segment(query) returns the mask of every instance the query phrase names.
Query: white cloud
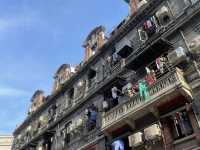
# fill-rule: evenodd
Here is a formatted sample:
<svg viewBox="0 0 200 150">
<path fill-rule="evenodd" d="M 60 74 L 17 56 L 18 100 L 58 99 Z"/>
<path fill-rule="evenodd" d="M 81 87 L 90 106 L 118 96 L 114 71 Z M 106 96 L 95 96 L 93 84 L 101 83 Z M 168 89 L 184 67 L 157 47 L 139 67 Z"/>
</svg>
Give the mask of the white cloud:
<svg viewBox="0 0 200 150">
<path fill-rule="evenodd" d="M 31 94 L 27 91 L 20 89 L 9 87 L 0 87 L 0 96 L 7 96 L 12 97 L 27 96 Z"/>
</svg>

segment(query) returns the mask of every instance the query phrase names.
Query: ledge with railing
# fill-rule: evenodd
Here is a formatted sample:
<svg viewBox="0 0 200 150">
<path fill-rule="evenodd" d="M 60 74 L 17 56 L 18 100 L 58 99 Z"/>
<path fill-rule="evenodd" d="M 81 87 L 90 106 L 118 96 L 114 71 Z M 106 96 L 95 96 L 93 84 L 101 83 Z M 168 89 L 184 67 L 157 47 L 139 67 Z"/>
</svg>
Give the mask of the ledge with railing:
<svg viewBox="0 0 200 150">
<path fill-rule="evenodd" d="M 102 129 L 104 130 L 110 127 L 118 122 L 122 121 L 124 118 L 129 117 L 134 114 L 134 113 L 143 109 L 147 107 L 151 104 L 155 102 L 157 102 L 161 100 L 162 96 L 166 95 L 170 95 L 171 93 L 176 91 L 176 89 L 180 90 L 180 92 L 184 91 L 184 93 L 190 96 L 190 89 L 188 85 L 184 80 L 182 72 L 178 69 L 174 69 L 174 70 L 169 72 L 158 79 L 148 90 L 149 95 L 147 99 L 143 98 L 138 94 L 137 94 L 129 99 L 129 100 L 124 102 L 113 108 L 109 111 L 102 115 Z"/>
</svg>

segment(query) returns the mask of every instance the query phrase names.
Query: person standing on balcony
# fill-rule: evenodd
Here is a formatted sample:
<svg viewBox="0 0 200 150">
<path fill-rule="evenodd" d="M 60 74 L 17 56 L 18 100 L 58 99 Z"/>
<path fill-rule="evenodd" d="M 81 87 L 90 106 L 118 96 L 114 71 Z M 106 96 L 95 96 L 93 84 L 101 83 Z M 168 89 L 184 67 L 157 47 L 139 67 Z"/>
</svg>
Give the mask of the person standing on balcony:
<svg viewBox="0 0 200 150">
<path fill-rule="evenodd" d="M 88 120 L 87 121 L 87 125 L 86 125 L 89 131 L 90 131 L 96 127 L 97 115 L 97 109 L 93 103 L 89 108 L 86 109 L 86 113 Z"/>
<path fill-rule="evenodd" d="M 112 97 L 113 103 L 112 101 L 113 107 L 114 107 L 119 104 L 119 97 L 118 92 L 122 92 L 115 86 L 111 89 Z"/>
</svg>

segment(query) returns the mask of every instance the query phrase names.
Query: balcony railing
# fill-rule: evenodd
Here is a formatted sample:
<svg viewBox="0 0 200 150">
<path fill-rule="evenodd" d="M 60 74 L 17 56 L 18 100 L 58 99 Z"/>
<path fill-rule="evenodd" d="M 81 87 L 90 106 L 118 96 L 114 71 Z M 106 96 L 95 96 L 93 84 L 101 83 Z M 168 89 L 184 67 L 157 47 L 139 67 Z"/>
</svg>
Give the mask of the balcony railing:
<svg viewBox="0 0 200 150">
<path fill-rule="evenodd" d="M 114 108 L 102 115 L 102 129 L 104 130 L 110 127 L 116 123 L 121 121 L 125 118 L 128 117 L 138 111 L 143 109 L 144 108 L 148 107 L 148 105 L 159 101 L 162 97 L 163 95 L 170 94 L 176 90 L 174 89 L 181 89 L 179 90 L 184 91 L 185 94 L 190 95 L 190 89 L 188 85 L 185 81 L 184 79 L 181 71 L 177 69 L 176 69 L 166 74 L 157 81 L 153 86 L 149 87 L 149 97 L 146 99 L 143 98 L 138 94 L 132 97 L 127 101 L 123 102 L 125 103 L 120 104 Z"/>
</svg>

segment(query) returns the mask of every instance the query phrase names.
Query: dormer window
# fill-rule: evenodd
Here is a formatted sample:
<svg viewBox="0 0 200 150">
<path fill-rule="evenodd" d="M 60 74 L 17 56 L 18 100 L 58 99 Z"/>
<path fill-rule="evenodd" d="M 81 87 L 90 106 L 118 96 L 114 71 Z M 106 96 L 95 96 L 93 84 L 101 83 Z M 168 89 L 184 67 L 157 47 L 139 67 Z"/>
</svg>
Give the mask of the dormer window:
<svg viewBox="0 0 200 150">
<path fill-rule="evenodd" d="M 68 80 L 69 80 L 72 75 L 73 71 L 73 68 L 68 64 L 64 64 L 60 66 L 54 77 L 54 83 L 53 92 L 57 91 L 58 90 L 62 87 L 62 83 L 63 84 Z"/>
<path fill-rule="evenodd" d="M 91 32 L 86 39 L 83 45 L 83 46 L 85 49 L 85 60 L 87 60 L 96 53 L 97 50 L 100 49 L 100 48 L 105 42 L 104 29 L 105 31 L 104 27 L 100 26 L 98 27 L 97 27 L 93 30 Z"/>
</svg>

